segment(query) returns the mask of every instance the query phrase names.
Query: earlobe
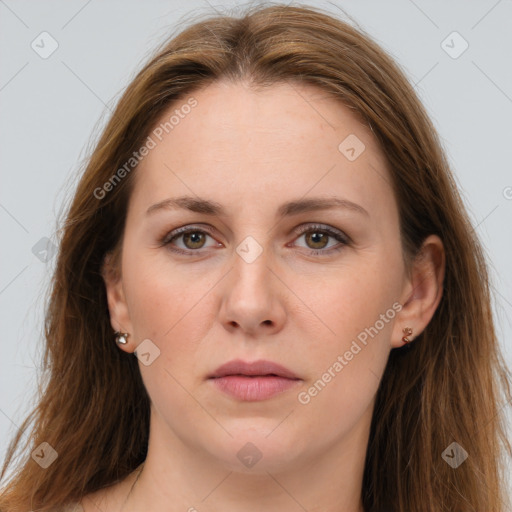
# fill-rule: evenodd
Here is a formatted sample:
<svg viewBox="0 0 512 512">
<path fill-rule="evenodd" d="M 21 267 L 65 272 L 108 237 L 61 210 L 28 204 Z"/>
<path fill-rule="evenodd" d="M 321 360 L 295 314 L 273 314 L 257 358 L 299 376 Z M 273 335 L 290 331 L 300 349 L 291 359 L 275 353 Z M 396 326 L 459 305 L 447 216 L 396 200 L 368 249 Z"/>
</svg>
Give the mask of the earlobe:
<svg viewBox="0 0 512 512">
<path fill-rule="evenodd" d="M 409 342 L 421 334 L 432 318 L 442 298 L 443 285 L 445 272 L 445 256 L 443 243 L 437 235 L 429 235 L 424 242 L 412 265 L 411 274 L 404 287 L 403 307 L 396 319 L 391 342 L 393 348 L 400 347 Z"/>
<path fill-rule="evenodd" d="M 402 330 L 403 335 L 402 340 L 403 343 L 410 343 L 412 340 L 411 336 L 413 335 L 413 329 L 409 327 L 404 327 Z"/>
</svg>

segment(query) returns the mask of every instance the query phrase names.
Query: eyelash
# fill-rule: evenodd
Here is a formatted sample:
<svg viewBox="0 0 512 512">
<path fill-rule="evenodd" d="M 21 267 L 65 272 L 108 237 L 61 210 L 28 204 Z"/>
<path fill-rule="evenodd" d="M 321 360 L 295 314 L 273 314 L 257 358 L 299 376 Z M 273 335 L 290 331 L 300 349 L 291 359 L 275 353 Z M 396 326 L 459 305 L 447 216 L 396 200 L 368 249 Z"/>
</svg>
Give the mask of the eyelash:
<svg viewBox="0 0 512 512">
<path fill-rule="evenodd" d="M 300 227 L 295 231 L 299 237 L 308 232 L 323 233 L 335 239 L 343 245 L 328 249 L 309 249 L 309 254 L 323 256 L 338 252 L 346 245 L 350 243 L 350 238 L 342 232 L 325 225 L 314 224 Z M 201 252 L 201 249 L 195 250 L 191 249 L 185 250 L 174 248 L 171 244 L 174 240 L 188 233 L 202 233 L 210 235 L 213 230 L 207 227 L 197 228 L 188 226 L 179 228 L 164 236 L 160 241 L 160 246 L 166 246 L 171 251 L 182 255 L 191 256 L 196 255 Z"/>
</svg>

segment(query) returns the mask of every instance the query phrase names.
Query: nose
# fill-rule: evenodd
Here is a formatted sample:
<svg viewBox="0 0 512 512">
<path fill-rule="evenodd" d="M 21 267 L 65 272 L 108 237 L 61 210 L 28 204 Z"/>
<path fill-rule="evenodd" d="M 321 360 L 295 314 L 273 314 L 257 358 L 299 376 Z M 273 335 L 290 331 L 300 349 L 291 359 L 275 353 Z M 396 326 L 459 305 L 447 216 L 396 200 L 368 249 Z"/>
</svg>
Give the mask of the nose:
<svg viewBox="0 0 512 512">
<path fill-rule="evenodd" d="M 222 291 L 222 302 L 220 310 L 220 319 L 224 327 L 230 332 L 240 331 L 246 335 L 255 336 L 276 334 L 282 329 L 286 321 L 286 301 L 291 293 L 286 294 L 287 288 L 269 265 L 270 262 L 265 250 L 253 261 L 245 259 L 238 254 L 234 254 L 234 266 L 224 280 Z"/>
</svg>

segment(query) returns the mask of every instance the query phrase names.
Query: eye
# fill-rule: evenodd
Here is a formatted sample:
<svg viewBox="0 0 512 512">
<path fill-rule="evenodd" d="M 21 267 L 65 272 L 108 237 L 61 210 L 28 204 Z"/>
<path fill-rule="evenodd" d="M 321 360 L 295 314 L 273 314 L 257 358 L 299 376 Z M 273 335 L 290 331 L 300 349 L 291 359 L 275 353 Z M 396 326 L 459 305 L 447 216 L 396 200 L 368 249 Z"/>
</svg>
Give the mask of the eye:
<svg viewBox="0 0 512 512">
<path fill-rule="evenodd" d="M 299 239 L 303 237 L 310 249 L 310 254 L 317 255 L 324 255 L 339 251 L 350 242 L 349 237 L 339 230 L 323 225 L 308 225 L 306 226 L 302 226 L 297 230 L 301 235 Z M 329 238 L 337 240 L 340 244 L 326 248 L 328 245 L 328 240 Z"/>
<path fill-rule="evenodd" d="M 346 245 L 350 243 L 350 238 L 342 232 L 329 226 L 313 224 L 299 227 L 296 231 L 300 235 L 298 239 L 303 237 L 310 249 L 309 253 L 313 255 L 325 255 L 339 251 Z M 207 226 L 201 228 L 190 226 L 177 228 L 160 240 L 161 246 L 167 246 L 169 250 L 184 255 L 194 255 L 201 252 L 201 249 L 208 248 L 205 244 L 208 237 L 214 239 L 208 232 L 212 229 Z M 339 242 L 338 246 L 328 246 L 329 238 L 334 239 Z M 217 242 L 209 247 L 217 247 L 222 246 L 222 244 Z M 182 247 L 177 246 L 176 241 L 181 241 Z"/>
<path fill-rule="evenodd" d="M 200 228 L 202 229 L 186 226 L 175 230 L 161 240 L 161 245 L 168 246 L 169 250 L 180 254 L 189 255 L 193 255 L 194 252 L 198 252 L 198 249 L 203 249 L 205 246 L 205 242 L 207 237 L 213 238 L 206 232 L 210 229 L 206 227 Z M 184 246 L 181 248 L 174 245 L 175 241 L 181 239 Z M 217 243 L 211 247 L 222 245 Z"/>
</svg>

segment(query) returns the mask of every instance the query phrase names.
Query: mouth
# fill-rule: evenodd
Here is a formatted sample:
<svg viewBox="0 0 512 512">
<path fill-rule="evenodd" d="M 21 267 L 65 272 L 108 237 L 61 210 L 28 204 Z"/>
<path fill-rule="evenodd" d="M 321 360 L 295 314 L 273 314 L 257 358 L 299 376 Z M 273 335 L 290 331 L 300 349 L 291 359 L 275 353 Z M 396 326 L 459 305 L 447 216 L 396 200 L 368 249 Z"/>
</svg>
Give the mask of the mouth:
<svg viewBox="0 0 512 512">
<path fill-rule="evenodd" d="M 287 368 L 274 362 L 262 360 L 248 363 L 241 360 L 233 360 L 221 366 L 207 378 L 212 382 L 217 389 L 228 395 L 241 401 L 258 401 L 265 400 L 292 388 L 303 381 Z"/>
<path fill-rule="evenodd" d="M 272 362 L 272 361 L 260 360 L 252 362 L 247 362 L 237 359 L 222 365 L 213 372 L 208 378 L 219 378 L 229 376 L 263 377 L 268 376 L 280 377 L 290 379 L 298 379 L 298 377 L 289 369 L 277 363 Z"/>
</svg>

